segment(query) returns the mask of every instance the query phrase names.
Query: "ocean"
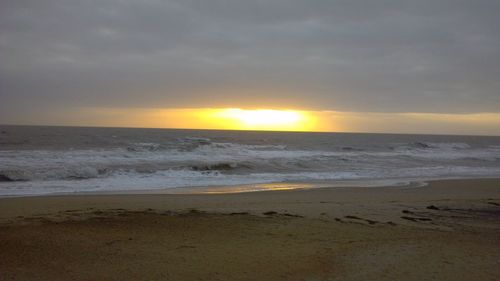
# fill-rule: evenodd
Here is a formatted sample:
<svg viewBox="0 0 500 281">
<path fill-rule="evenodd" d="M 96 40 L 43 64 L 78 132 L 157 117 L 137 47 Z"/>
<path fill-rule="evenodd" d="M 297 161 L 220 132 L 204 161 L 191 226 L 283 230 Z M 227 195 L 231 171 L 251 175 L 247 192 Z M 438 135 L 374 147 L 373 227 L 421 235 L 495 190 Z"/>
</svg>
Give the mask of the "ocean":
<svg viewBox="0 0 500 281">
<path fill-rule="evenodd" d="M 401 185 L 433 179 L 500 177 L 500 137 L 431 135 L 285 132 L 198 130 L 34 126 L 0 126 L 0 196 L 15 196 L 101 192 L 141 192 L 160 191 L 164 193 L 254 191 L 278 188 L 294 188 L 336 185 L 348 186 L 397 184 Z"/>
</svg>

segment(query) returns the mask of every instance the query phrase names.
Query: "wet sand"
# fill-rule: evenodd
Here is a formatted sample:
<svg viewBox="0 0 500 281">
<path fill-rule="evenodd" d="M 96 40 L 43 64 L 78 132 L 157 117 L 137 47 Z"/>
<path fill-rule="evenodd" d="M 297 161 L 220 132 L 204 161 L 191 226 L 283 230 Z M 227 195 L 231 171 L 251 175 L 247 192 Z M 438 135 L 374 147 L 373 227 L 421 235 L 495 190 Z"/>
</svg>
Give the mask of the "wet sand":
<svg viewBox="0 0 500 281">
<path fill-rule="evenodd" d="M 0 199 L 0 280 L 497 280 L 500 275 L 500 180 L 495 179 L 435 181 L 424 187 L 330 188 L 227 194 L 185 195 L 175 194 L 50 196 Z"/>
</svg>

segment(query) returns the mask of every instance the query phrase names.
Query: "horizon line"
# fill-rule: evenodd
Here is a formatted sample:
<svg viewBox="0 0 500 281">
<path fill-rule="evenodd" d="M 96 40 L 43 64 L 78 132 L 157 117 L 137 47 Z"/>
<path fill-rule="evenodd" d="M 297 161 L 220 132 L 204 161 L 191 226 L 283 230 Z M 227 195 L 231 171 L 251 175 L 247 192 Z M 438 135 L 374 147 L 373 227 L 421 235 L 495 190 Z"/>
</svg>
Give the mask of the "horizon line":
<svg viewBox="0 0 500 281">
<path fill-rule="evenodd" d="M 418 135 L 441 136 L 468 136 L 475 137 L 473 136 L 484 137 L 500 137 L 500 135 L 474 134 L 449 134 L 427 133 L 415 133 L 409 132 L 405 133 L 399 132 L 377 132 L 355 131 L 310 131 L 302 130 L 304 131 L 296 130 L 273 130 L 229 129 L 200 128 L 191 128 L 169 127 L 144 127 L 122 126 L 107 126 L 85 125 L 73 125 L 33 124 L 1 124 L 0 122 L 0 126 L 11 126 L 34 127 L 61 127 L 84 128 L 98 128 L 121 129 L 143 129 L 166 130 L 190 130 L 213 131 L 224 131 L 247 132 L 264 132 L 287 133 L 317 133 L 346 134 L 371 134 L 394 135 Z"/>
</svg>

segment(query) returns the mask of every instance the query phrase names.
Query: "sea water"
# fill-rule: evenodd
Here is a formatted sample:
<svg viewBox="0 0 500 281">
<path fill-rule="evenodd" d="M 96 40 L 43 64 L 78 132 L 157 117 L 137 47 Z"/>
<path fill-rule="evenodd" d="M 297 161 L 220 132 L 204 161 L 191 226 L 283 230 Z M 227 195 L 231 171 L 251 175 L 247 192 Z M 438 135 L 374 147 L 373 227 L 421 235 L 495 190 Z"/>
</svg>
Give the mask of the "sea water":
<svg viewBox="0 0 500 281">
<path fill-rule="evenodd" d="M 320 133 L 157 129 L 28 126 L 0 126 L 0 196 L 38 195 L 59 193 L 148 191 L 152 190 L 201 192 L 208 190 L 212 192 L 263 190 L 271 187 L 294 188 L 352 183 L 369 185 L 375 183 L 406 183 L 417 180 L 459 178 L 500 177 L 500 137 L 473 136 L 423 135 L 344 133 Z"/>
</svg>

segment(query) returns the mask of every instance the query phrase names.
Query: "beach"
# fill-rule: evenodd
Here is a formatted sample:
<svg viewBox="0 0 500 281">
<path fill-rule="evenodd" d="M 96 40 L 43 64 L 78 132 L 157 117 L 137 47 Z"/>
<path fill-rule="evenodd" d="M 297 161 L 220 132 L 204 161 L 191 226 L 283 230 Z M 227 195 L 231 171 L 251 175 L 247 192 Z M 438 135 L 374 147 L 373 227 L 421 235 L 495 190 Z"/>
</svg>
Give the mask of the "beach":
<svg viewBox="0 0 500 281">
<path fill-rule="evenodd" d="M 0 280 L 497 280 L 500 273 L 500 179 L 432 180 L 427 186 L 343 187 L 220 194 L 102 194 L 0 198 Z"/>
<path fill-rule="evenodd" d="M 160 280 L 183 281 L 500 281 L 500 33 L 500 1 L 370 1 L 257 1 L 107 0 L 93 1 L 28 0 L 0 2 L 0 281 L 139 281 Z"/>
</svg>

